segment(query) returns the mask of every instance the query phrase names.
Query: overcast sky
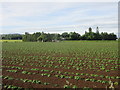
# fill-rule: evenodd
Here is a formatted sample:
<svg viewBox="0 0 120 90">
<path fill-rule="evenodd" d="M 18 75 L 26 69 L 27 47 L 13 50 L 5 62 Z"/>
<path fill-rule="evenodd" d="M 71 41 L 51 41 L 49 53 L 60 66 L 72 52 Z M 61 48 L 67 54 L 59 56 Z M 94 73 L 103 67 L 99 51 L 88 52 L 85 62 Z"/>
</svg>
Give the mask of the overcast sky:
<svg viewBox="0 0 120 90">
<path fill-rule="evenodd" d="M 0 13 L 0 21 L 2 21 L 2 23 L 0 25 L 1 31 L 2 29 L 1 33 L 5 34 L 12 33 L 22 33 L 29 32 L 31 33 L 38 32 L 55 33 L 72 32 L 74 31 L 79 33 L 82 34 L 86 31 L 88 31 L 88 28 L 91 27 L 93 28 L 93 31 L 96 31 L 96 28 L 98 25 L 100 33 L 101 32 L 105 32 L 118 34 L 118 3 L 116 2 L 74 2 L 76 3 L 70 2 L 26 2 L 18 2 L 20 3 L 15 2 L 7 3 L 8 2 L 0 4 L 0 8 L 1 12 Z"/>
</svg>

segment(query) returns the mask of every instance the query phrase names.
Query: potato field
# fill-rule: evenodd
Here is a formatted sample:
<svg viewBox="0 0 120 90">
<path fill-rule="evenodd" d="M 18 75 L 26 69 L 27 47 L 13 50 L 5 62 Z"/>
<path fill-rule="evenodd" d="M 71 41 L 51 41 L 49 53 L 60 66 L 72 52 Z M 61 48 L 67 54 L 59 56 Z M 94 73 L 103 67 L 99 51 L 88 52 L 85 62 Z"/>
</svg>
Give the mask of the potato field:
<svg viewBox="0 0 120 90">
<path fill-rule="evenodd" d="M 88 90 L 88 89 L 92 90 L 92 88 L 118 88 L 119 86 L 119 80 L 120 78 L 118 68 L 120 66 L 120 62 L 118 59 L 118 42 L 116 41 L 63 41 L 59 42 L 3 42 L 2 45 L 2 74 L 0 77 L 2 78 L 2 82 L 3 90 L 5 89 L 14 88 L 18 89 L 27 88 L 81 88 L 84 90 Z"/>
</svg>

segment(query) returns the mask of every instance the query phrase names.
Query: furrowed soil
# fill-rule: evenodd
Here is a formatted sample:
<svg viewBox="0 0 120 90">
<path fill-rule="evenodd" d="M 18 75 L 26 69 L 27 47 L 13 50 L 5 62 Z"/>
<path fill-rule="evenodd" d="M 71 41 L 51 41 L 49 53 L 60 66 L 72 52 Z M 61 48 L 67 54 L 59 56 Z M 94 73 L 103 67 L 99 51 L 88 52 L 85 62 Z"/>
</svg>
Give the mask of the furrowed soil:
<svg viewBox="0 0 120 90">
<path fill-rule="evenodd" d="M 118 83 L 120 78 L 119 75 L 119 68 L 120 62 L 118 60 L 117 45 L 118 45 L 116 41 L 112 41 L 104 42 L 103 41 L 99 42 L 89 42 L 85 41 L 87 42 L 69 42 L 49 43 L 38 43 L 34 42 L 28 43 L 23 43 L 25 42 L 17 43 L 12 42 L 7 43 L 3 43 L 3 48 L 2 53 L 3 51 L 2 58 L 3 58 L 2 63 L 2 73 L 3 89 L 7 89 L 6 85 L 7 86 L 12 85 L 17 87 L 26 88 L 65 88 L 66 85 L 70 88 L 74 88 L 75 85 L 77 89 L 78 88 L 103 88 L 105 89 L 110 88 L 111 84 L 113 88 L 117 88 L 119 87 L 119 83 Z M 42 83 L 33 82 L 31 81 L 36 80 L 41 82 Z"/>
</svg>

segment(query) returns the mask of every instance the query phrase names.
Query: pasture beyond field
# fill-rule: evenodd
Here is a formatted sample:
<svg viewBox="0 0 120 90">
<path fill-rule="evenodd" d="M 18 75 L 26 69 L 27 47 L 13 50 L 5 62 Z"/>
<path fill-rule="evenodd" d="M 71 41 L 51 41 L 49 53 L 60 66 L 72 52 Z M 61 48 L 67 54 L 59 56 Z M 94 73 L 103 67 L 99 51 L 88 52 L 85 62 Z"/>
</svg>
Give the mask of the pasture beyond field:
<svg viewBox="0 0 120 90">
<path fill-rule="evenodd" d="M 22 42 L 22 40 L 0 40 L 0 42 Z"/>
<path fill-rule="evenodd" d="M 118 60 L 118 41 L 64 41 L 60 42 L 23 42 L 19 43 L 11 42 L 5 43 L 7 42 L 3 42 L 2 47 L 3 66 L 2 64 L 3 72 L 3 77 L 2 75 L 4 88 L 9 88 L 7 87 L 16 88 L 67 88 L 110 88 L 111 84 L 114 88 L 118 88 L 118 81 L 120 78 L 118 72 L 118 67 L 120 66 L 120 62 Z"/>
</svg>

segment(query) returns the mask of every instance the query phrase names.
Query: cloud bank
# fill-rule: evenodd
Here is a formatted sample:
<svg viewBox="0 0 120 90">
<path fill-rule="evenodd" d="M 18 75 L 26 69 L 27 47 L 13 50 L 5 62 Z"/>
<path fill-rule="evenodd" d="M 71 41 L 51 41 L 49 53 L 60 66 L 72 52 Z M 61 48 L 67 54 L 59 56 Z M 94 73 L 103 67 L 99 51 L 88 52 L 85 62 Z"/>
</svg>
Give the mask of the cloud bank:
<svg viewBox="0 0 120 90">
<path fill-rule="evenodd" d="M 118 34 L 118 4 L 115 2 L 76 2 L 78 3 L 74 2 L 41 2 L 33 3 L 28 2 L 24 3 L 24 2 L 19 3 L 15 2 L 9 3 L 5 2 L 7 3 L 2 3 L 0 9 L 3 11 L 1 12 L 0 13 L 0 20 L 2 23 L 0 24 L 1 32 L 2 33 L 20 33 L 29 32 L 31 33 L 36 32 L 40 32 L 42 31 L 51 33 L 55 33 L 70 32 L 74 31 L 79 33 L 82 34 L 86 31 L 87 31 L 89 27 L 92 27 L 94 32 L 95 30 L 96 32 L 96 28 L 98 25 L 100 33 L 101 32 L 106 32 Z"/>
</svg>

